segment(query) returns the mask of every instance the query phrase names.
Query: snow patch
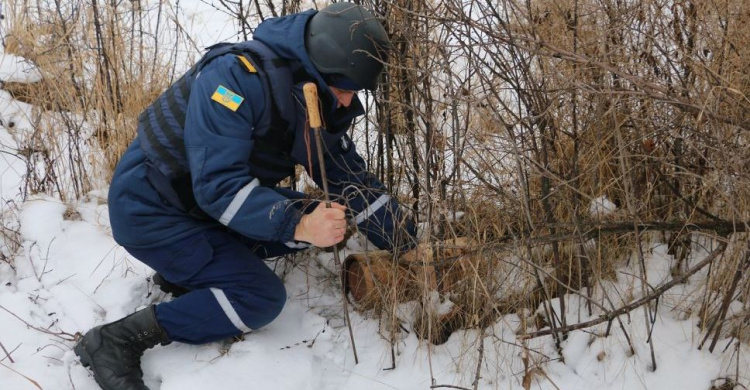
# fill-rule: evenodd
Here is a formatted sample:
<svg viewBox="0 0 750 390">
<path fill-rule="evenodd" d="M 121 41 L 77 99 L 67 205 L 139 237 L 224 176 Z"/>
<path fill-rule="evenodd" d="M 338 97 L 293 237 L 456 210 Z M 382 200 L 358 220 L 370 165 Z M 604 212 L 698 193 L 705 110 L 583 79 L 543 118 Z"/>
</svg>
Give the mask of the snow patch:
<svg viewBox="0 0 750 390">
<path fill-rule="evenodd" d="M 0 82 L 34 83 L 39 82 L 42 78 L 41 72 L 39 70 L 32 62 L 24 58 L 12 54 L 0 53 Z"/>
<path fill-rule="evenodd" d="M 589 213 L 592 217 L 597 218 L 602 218 L 606 216 L 610 215 L 616 211 L 617 209 L 616 205 L 605 196 L 601 196 L 592 200 L 589 206 Z"/>
</svg>

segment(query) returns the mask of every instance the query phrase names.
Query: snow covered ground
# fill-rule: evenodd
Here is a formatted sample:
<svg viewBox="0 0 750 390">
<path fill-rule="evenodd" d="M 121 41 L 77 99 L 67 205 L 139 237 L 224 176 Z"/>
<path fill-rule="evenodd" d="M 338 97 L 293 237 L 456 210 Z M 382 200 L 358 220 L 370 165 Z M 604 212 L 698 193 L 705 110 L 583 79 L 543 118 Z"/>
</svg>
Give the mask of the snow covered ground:
<svg viewBox="0 0 750 390">
<path fill-rule="evenodd" d="M 661 303 L 652 334 L 656 349 L 657 369 L 652 371 L 643 312 L 638 310 L 622 318 L 636 350 L 631 356 L 625 337 L 616 325 L 608 338 L 593 335 L 604 333 L 605 324 L 570 334 L 559 357 L 549 336 L 527 341 L 528 353 L 516 335 L 521 320 L 515 315 L 505 316 L 483 333 L 476 331 L 456 331 L 444 345 L 429 346 L 416 338 L 413 332 L 403 331 L 395 349 L 396 368 L 391 369 L 391 345 L 381 337 L 378 320 L 355 313 L 351 315 L 360 363 L 355 365 L 346 328 L 343 323 L 340 294 L 333 275 L 332 255 L 324 253 L 309 253 L 290 261 L 280 260 L 267 263 L 284 276 L 289 299 L 280 317 L 267 327 L 246 336 L 243 341 L 192 346 L 175 343 L 146 352 L 143 363 L 146 383 L 153 389 L 172 390 L 224 389 L 229 390 L 259 389 L 300 390 L 378 389 L 425 390 L 432 388 L 473 388 L 478 364 L 480 371 L 477 389 L 524 389 L 524 356 L 528 355 L 531 373 L 526 384 L 533 389 L 665 389 L 708 390 L 723 383 L 714 379 L 738 375 L 743 389 L 750 385 L 750 357 L 744 344 L 738 357 L 731 340 L 722 340 L 713 354 L 696 349 L 701 338 L 696 318 L 673 311 L 668 299 Z M 120 248 L 111 238 L 104 187 L 69 205 L 51 197 L 35 196 L 22 202 L 20 190 L 26 166 L 17 153 L 17 135 L 29 130 L 29 106 L 13 101 L 8 94 L 0 90 L 0 211 L 2 215 L 0 250 L 0 390 L 46 389 L 98 390 L 90 372 L 80 365 L 72 351 L 76 334 L 102 323 L 114 321 L 146 305 L 171 298 L 155 289 L 149 278 L 152 272 Z M 648 254 L 649 280 L 653 286 L 669 278 L 669 258 L 663 245 L 655 245 Z M 0 77 L 31 81 L 38 75 L 17 57 L 0 54 Z M 566 305 L 572 319 L 588 320 L 578 310 L 579 299 L 571 298 Z M 349 250 L 357 250 L 356 240 L 351 240 Z M 610 206 L 603 200 L 597 210 Z M 625 276 L 621 282 L 636 284 Z"/>
<path fill-rule="evenodd" d="M 483 340 L 477 330 L 454 333 L 446 344 L 429 348 L 411 333 L 405 334 L 397 345 L 396 368 L 391 371 L 391 346 L 379 335 L 378 321 L 353 313 L 352 318 L 360 362 L 355 366 L 347 331 L 343 324 L 338 289 L 331 281 L 332 255 L 323 254 L 297 259 L 297 267 L 272 262 L 280 273 L 285 270 L 289 300 L 280 317 L 267 327 L 246 336 L 243 341 L 192 346 L 175 343 L 146 352 L 143 364 L 147 384 L 153 389 L 195 390 L 208 388 L 233 389 L 335 390 L 340 389 L 429 389 L 431 385 L 448 385 L 472 388 L 481 341 L 485 346 L 478 389 L 521 389 L 524 373 L 520 343 L 514 334 L 520 323 L 516 316 L 506 316 L 487 331 Z M 113 321 L 149 304 L 170 298 L 154 288 L 148 277 L 152 272 L 117 246 L 109 232 L 104 194 L 101 190 L 70 206 L 48 197 L 32 198 L 22 205 L 19 216 L 22 247 L 12 256 L 12 265 L 0 261 L 0 341 L 7 352 L 0 352 L 0 381 L 2 389 L 98 389 L 89 372 L 78 363 L 72 351 L 74 335 L 102 323 Z M 635 341 L 636 355 L 629 356 L 627 343 L 617 328 L 609 338 L 597 337 L 583 331 L 573 332 L 563 346 L 564 363 L 558 360 L 550 337 L 530 340 L 530 361 L 542 363 L 533 378 L 532 389 L 682 389 L 709 390 L 712 380 L 732 373 L 733 347 L 722 353 L 726 340 L 714 354 L 695 349 L 699 338 L 695 318 L 680 320 L 665 309 L 658 316 L 654 333 L 658 367 L 652 373 L 642 311 L 633 312 L 630 323 L 624 316 L 627 331 Z M 651 260 L 653 281 L 660 274 L 668 276 L 663 246 L 657 247 Z M 747 380 L 748 355 L 742 352 L 742 377 Z M 569 300 L 570 313 L 577 312 L 576 300 Z M 603 333 L 606 323 L 588 330 Z"/>
</svg>

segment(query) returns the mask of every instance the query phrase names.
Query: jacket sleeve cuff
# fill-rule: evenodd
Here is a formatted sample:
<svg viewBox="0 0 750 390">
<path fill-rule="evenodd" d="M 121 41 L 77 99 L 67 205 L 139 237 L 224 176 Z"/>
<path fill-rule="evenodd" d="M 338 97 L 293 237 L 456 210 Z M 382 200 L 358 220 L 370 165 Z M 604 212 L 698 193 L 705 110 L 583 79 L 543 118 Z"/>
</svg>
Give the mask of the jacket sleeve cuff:
<svg viewBox="0 0 750 390">
<path fill-rule="evenodd" d="M 286 212 L 284 218 L 280 227 L 278 231 L 276 240 L 283 243 L 292 242 L 294 241 L 294 236 L 296 228 L 300 221 L 303 214 L 297 209 L 291 206 Z"/>
</svg>

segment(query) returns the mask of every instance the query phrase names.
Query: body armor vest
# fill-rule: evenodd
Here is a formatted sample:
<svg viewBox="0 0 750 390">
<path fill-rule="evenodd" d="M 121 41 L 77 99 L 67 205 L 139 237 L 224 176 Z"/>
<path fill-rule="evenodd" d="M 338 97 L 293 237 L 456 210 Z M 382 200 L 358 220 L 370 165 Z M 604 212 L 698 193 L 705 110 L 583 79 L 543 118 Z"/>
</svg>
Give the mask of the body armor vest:
<svg viewBox="0 0 750 390">
<path fill-rule="evenodd" d="M 298 63 L 280 58 L 264 44 L 258 41 L 247 41 L 239 43 L 221 43 L 210 47 L 208 52 L 176 82 L 163 93 L 139 115 L 138 134 L 141 148 L 148 158 L 148 179 L 166 201 L 197 217 L 206 217 L 196 205 L 192 190 L 192 184 L 184 144 L 184 128 L 187 108 L 192 84 L 203 68 L 212 60 L 226 54 L 241 56 L 252 64 L 261 80 L 267 106 L 259 118 L 255 118 L 253 137 L 255 144 L 248 163 L 263 186 L 272 186 L 294 173 L 295 162 L 290 156 L 299 115 L 291 91 L 296 77 L 300 78 L 301 67 Z"/>
</svg>

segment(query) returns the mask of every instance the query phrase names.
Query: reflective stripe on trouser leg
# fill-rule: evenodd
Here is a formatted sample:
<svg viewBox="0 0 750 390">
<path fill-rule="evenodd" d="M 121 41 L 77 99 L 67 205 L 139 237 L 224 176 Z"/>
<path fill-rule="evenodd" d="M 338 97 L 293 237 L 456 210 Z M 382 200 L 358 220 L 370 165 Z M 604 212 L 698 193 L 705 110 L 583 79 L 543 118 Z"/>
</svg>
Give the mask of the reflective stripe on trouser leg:
<svg viewBox="0 0 750 390">
<path fill-rule="evenodd" d="M 156 309 L 157 318 L 172 340 L 186 343 L 200 344 L 236 336 L 249 329 L 256 330 L 268 324 L 278 316 L 287 300 L 286 291 L 280 279 L 253 251 L 248 243 L 242 241 L 222 228 L 215 228 L 197 233 L 177 242 L 155 248 L 141 249 L 127 248 L 130 253 L 162 274 L 166 279 L 192 290 L 188 293 L 170 301 L 159 304 Z"/>
<path fill-rule="evenodd" d="M 223 289 L 209 288 L 194 290 L 171 301 L 158 304 L 156 309 L 157 319 L 172 340 L 192 344 L 200 344 L 220 340 L 239 335 L 252 329 L 257 329 L 269 323 L 279 315 L 285 303 L 286 292 L 280 280 L 270 279 L 274 286 L 265 291 L 246 288 Z"/>
<path fill-rule="evenodd" d="M 215 288 L 210 288 L 217 301 L 227 317 L 238 330 L 244 332 L 242 333 L 252 331 L 247 325 L 246 326 L 238 314 L 232 306 L 229 300 L 222 290 Z"/>
<path fill-rule="evenodd" d="M 201 344 L 237 336 L 243 334 L 227 315 L 211 289 L 206 288 L 194 291 L 168 302 L 163 302 L 157 305 L 156 310 L 157 319 L 172 340 L 192 344 Z M 227 303 L 231 302 L 227 298 Z"/>
</svg>

